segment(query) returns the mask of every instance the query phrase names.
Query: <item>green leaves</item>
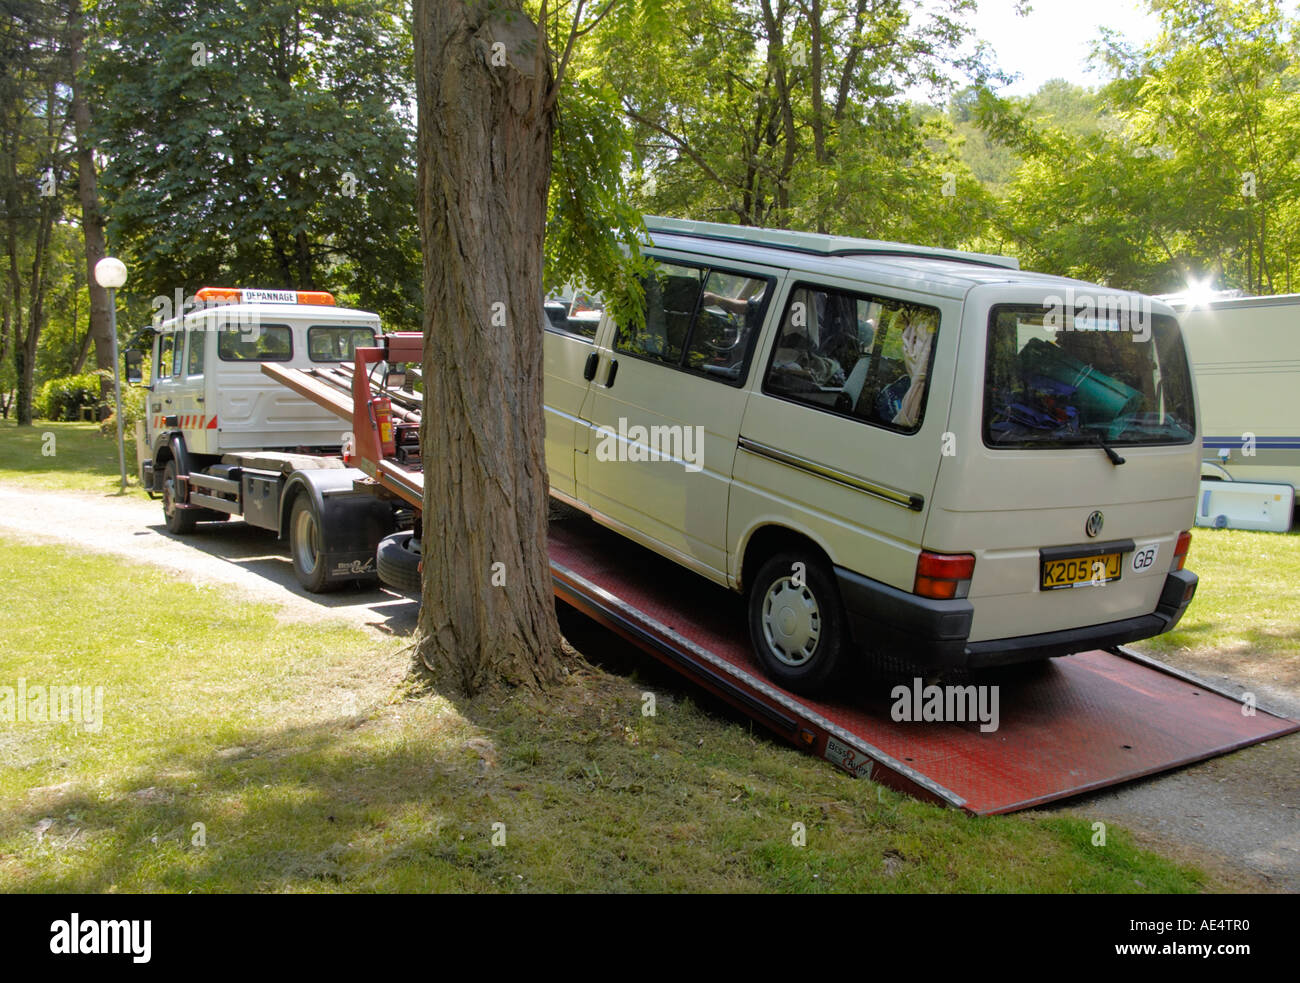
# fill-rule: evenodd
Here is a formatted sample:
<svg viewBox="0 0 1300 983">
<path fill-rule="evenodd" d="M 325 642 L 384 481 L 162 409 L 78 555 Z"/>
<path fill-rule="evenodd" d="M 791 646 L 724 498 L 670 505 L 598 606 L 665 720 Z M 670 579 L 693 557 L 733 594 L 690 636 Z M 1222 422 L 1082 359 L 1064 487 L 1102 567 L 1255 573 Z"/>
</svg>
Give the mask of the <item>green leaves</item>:
<svg viewBox="0 0 1300 983">
<path fill-rule="evenodd" d="M 1259 5 L 1238 0 L 1156 0 L 1150 5 L 1161 17 L 1162 33 L 1151 45 L 1136 50 L 1111 34 L 1102 38 L 1097 57 L 1117 75 L 1096 97 L 1080 94 L 1076 107 L 1043 91 L 1028 104 L 1001 103 L 985 95 L 975 112 L 987 132 L 1013 147 L 1025 158 L 1002 205 L 1003 228 L 1019 245 L 1026 265 L 1154 293 L 1182 289 L 1189 278 L 1213 277 L 1218 285 L 1261 294 L 1291 289 L 1291 257 L 1300 251 L 1300 78 L 1295 61 L 1298 22 L 1273 1 Z"/>
<path fill-rule="evenodd" d="M 420 322 L 420 269 L 414 207 L 414 139 L 411 37 L 406 5 L 399 0 L 315 0 L 307 2 L 233 0 L 201 6 L 188 0 L 103 0 L 94 64 L 100 138 L 110 161 L 103 182 L 114 243 L 129 253 L 134 269 L 132 287 L 146 296 L 210 282 L 330 289 L 350 302 L 378 311 L 393 328 L 417 328 Z"/>
</svg>

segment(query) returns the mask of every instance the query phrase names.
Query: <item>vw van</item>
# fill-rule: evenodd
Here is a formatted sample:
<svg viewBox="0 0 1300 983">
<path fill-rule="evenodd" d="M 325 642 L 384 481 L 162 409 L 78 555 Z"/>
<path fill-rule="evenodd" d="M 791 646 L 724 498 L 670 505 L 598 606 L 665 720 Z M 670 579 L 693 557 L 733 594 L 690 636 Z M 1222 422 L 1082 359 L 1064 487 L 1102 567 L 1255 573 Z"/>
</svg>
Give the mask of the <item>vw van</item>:
<svg viewBox="0 0 1300 983">
<path fill-rule="evenodd" d="M 549 322 L 545 342 L 546 455 L 552 496 L 688 570 L 745 595 L 753 654 L 774 682 L 801 693 L 825 691 L 858 659 L 887 659 L 929 674 L 1044 659 L 1151 637 L 1173 628 L 1193 598 L 1198 578 L 1186 569 L 1201 456 L 1194 386 L 1174 312 L 1153 298 L 1020 269 L 1012 258 L 831 236 L 648 217 L 653 272 L 646 278 L 644 323 L 619 324 L 610 316 Z"/>
</svg>

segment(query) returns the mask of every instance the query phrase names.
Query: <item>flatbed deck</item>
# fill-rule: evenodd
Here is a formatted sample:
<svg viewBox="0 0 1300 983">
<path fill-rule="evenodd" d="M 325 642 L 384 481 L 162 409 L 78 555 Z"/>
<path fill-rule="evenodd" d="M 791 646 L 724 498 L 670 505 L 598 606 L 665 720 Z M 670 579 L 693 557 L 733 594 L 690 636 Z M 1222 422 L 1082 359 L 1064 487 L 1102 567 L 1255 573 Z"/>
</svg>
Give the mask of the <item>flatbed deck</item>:
<svg viewBox="0 0 1300 983">
<path fill-rule="evenodd" d="M 897 722 L 890 715 L 894 685 L 913 685 L 909 678 L 865 678 L 850 699 L 812 700 L 787 692 L 766 679 L 750 655 L 743 602 L 738 596 L 693 574 L 581 516 L 551 521 L 549 545 L 554 590 L 558 598 L 629 640 L 792 743 L 854 774 L 921 798 L 979 814 L 1007 813 L 1082 794 L 1184 765 L 1300 730 L 1298 723 L 1260 709 L 1246 715 L 1240 701 L 1131 650 L 1089 651 L 1031 666 L 986 671 L 959 682 L 998 686 L 998 728 L 984 733 L 979 723 Z"/>
</svg>

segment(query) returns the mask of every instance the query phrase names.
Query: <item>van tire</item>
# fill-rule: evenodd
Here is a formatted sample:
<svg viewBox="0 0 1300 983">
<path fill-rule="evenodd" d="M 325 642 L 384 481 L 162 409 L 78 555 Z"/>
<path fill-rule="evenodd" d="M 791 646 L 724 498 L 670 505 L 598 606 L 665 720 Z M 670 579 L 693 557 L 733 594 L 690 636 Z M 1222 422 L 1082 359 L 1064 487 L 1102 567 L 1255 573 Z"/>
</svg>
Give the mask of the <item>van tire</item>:
<svg viewBox="0 0 1300 983">
<path fill-rule="evenodd" d="M 320 520 L 310 494 L 303 492 L 295 497 L 291 508 L 289 524 L 289 549 L 295 577 L 304 589 L 312 593 L 323 593 L 329 589 L 328 566 L 321 545 Z"/>
<path fill-rule="evenodd" d="M 174 460 L 168 460 L 164 468 L 162 498 L 166 526 L 169 532 L 178 535 L 188 534 L 194 531 L 197 519 L 196 510 L 175 507 L 174 500 L 177 471 Z"/>
<path fill-rule="evenodd" d="M 749 588 L 748 617 L 752 648 L 764 672 L 779 686 L 809 696 L 823 691 L 840 678 L 849 659 L 846 650 L 849 639 L 843 605 L 831 571 L 823 560 L 809 553 L 780 552 L 761 564 Z M 802 584 L 796 584 L 797 564 L 803 564 Z"/>
<path fill-rule="evenodd" d="M 386 537 L 380 541 L 376 555 L 376 568 L 381 582 L 395 590 L 412 594 L 420 594 L 422 587 L 420 566 L 421 560 L 420 544 L 411 531 L 402 531 Z"/>
</svg>

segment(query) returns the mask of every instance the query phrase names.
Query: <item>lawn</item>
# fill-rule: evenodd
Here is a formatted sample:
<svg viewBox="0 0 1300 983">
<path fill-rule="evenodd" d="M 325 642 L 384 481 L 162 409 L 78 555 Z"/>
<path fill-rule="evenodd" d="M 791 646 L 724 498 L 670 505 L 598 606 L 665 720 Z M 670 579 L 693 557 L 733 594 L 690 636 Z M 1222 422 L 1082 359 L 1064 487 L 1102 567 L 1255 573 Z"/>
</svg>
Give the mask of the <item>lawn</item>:
<svg viewBox="0 0 1300 983">
<path fill-rule="evenodd" d="M 1300 686 L 1300 531 L 1284 534 L 1215 529 L 1195 529 L 1186 566 L 1201 578 L 1197 594 L 1175 631 L 1133 646 L 1156 657 L 1186 664 L 1189 669 L 1224 672 L 1240 679 L 1274 680 L 1292 688 Z"/>
<path fill-rule="evenodd" d="M 116 437 L 101 435 L 95 423 L 59 423 L 37 420 L 32 427 L 20 427 L 10 420 L 0 422 L 0 480 L 31 487 L 88 492 L 118 493 L 120 489 L 120 473 Z M 129 495 L 145 497 L 138 480 L 133 437 L 128 432 L 125 453 Z"/>
<path fill-rule="evenodd" d="M 64 549 L 0 541 L 0 608 L 11 614 L 0 642 L 0 891 L 603 891 L 1006 891 L 1171 892 L 1221 889 L 1211 877 L 1138 848 L 1126 832 L 1111 825 L 1105 846 L 1095 846 L 1086 816 L 973 817 L 921 803 L 856 779 L 668 692 L 660 692 L 654 717 L 642 716 L 644 684 L 572 661 L 565 682 L 549 693 L 494 693 L 468 701 L 432 691 L 412 670 L 403 644 L 342 625 L 286 623 L 272 606 L 233 600 L 222 590 L 183 584 L 152 568 Z M 3 718 L 5 691 L 21 686 L 102 687 L 102 712 L 56 723 Z M 806 846 L 792 843 L 796 822 L 806 829 Z"/>
</svg>

